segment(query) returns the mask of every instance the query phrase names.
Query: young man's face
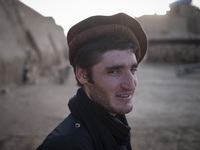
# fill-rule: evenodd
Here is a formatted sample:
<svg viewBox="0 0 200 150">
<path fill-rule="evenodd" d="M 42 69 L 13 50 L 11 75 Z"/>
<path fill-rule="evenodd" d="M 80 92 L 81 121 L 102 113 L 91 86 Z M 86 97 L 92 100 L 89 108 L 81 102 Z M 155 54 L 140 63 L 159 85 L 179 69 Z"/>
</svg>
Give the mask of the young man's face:
<svg viewBox="0 0 200 150">
<path fill-rule="evenodd" d="M 84 84 L 84 88 L 86 92 L 86 93 L 91 99 L 105 108 L 109 113 L 113 115 L 118 114 L 125 114 L 131 111 L 133 106 L 132 99 L 137 83 L 137 79 L 135 71 L 136 71 L 138 65 L 137 62 L 136 57 L 134 53 L 127 49 L 128 50 L 115 50 L 109 51 L 103 54 L 102 59 L 97 65 L 93 66 L 92 71 L 93 83 L 88 83 Z"/>
</svg>

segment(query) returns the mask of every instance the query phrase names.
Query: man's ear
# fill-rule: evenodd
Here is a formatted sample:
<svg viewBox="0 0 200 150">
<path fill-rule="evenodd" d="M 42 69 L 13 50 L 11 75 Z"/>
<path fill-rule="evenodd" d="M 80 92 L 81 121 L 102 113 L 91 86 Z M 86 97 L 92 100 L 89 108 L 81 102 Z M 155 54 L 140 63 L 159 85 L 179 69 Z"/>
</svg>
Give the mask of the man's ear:
<svg viewBox="0 0 200 150">
<path fill-rule="evenodd" d="M 81 84 L 89 83 L 88 82 L 87 75 L 86 71 L 78 66 L 76 66 L 76 77 Z"/>
</svg>

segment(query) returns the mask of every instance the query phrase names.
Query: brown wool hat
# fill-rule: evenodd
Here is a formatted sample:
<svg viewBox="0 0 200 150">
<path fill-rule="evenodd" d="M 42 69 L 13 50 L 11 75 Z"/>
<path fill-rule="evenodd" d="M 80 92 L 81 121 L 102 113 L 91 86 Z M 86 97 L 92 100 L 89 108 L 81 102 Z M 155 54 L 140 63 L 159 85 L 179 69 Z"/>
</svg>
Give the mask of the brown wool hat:
<svg viewBox="0 0 200 150">
<path fill-rule="evenodd" d="M 67 40 L 69 48 L 69 59 L 70 63 L 74 68 L 73 60 L 76 53 L 79 48 L 89 41 L 104 35 L 119 35 L 134 43 L 138 44 L 138 49 L 136 53 L 135 52 L 138 63 L 142 60 L 146 53 L 147 49 L 147 37 L 142 27 L 139 22 L 135 19 L 123 13 L 120 13 L 115 15 L 109 16 L 93 16 L 86 19 L 73 26 L 69 31 L 67 35 Z"/>
</svg>

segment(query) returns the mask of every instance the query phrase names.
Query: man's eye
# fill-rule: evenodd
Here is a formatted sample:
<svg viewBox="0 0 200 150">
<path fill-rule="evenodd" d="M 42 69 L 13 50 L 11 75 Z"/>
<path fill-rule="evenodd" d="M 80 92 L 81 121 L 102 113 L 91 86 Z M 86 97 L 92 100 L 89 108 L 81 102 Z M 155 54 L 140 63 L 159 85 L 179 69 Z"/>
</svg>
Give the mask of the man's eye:
<svg viewBox="0 0 200 150">
<path fill-rule="evenodd" d="M 108 71 L 109 74 L 117 74 L 119 72 L 116 70 L 111 70 L 113 71 Z"/>
<path fill-rule="evenodd" d="M 135 73 L 137 70 L 137 68 L 132 68 L 131 71 L 133 73 Z"/>
</svg>

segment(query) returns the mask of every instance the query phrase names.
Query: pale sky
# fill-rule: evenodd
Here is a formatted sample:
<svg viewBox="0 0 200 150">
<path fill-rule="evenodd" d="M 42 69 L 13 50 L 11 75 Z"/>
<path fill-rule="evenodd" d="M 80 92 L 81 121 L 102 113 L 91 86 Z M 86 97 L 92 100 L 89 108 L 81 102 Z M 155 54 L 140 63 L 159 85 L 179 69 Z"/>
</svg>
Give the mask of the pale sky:
<svg viewBox="0 0 200 150">
<path fill-rule="evenodd" d="M 165 14 L 169 9 L 169 4 L 177 0 L 19 0 L 28 6 L 35 10 L 44 16 L 52 16 L 58 25 L 61 25 L 64 29 L 66 34 L 70 27 L 82 20 L 88 17 L 95 15 L 112 15 L 121 12 L 127 13 L 129 15 L 133 17 L 138 17 L 143 15 L 154 14 Z M 192 5 L 199 7 L 200 7 L 200 0 L 193 0 Z"/>
</svg>

